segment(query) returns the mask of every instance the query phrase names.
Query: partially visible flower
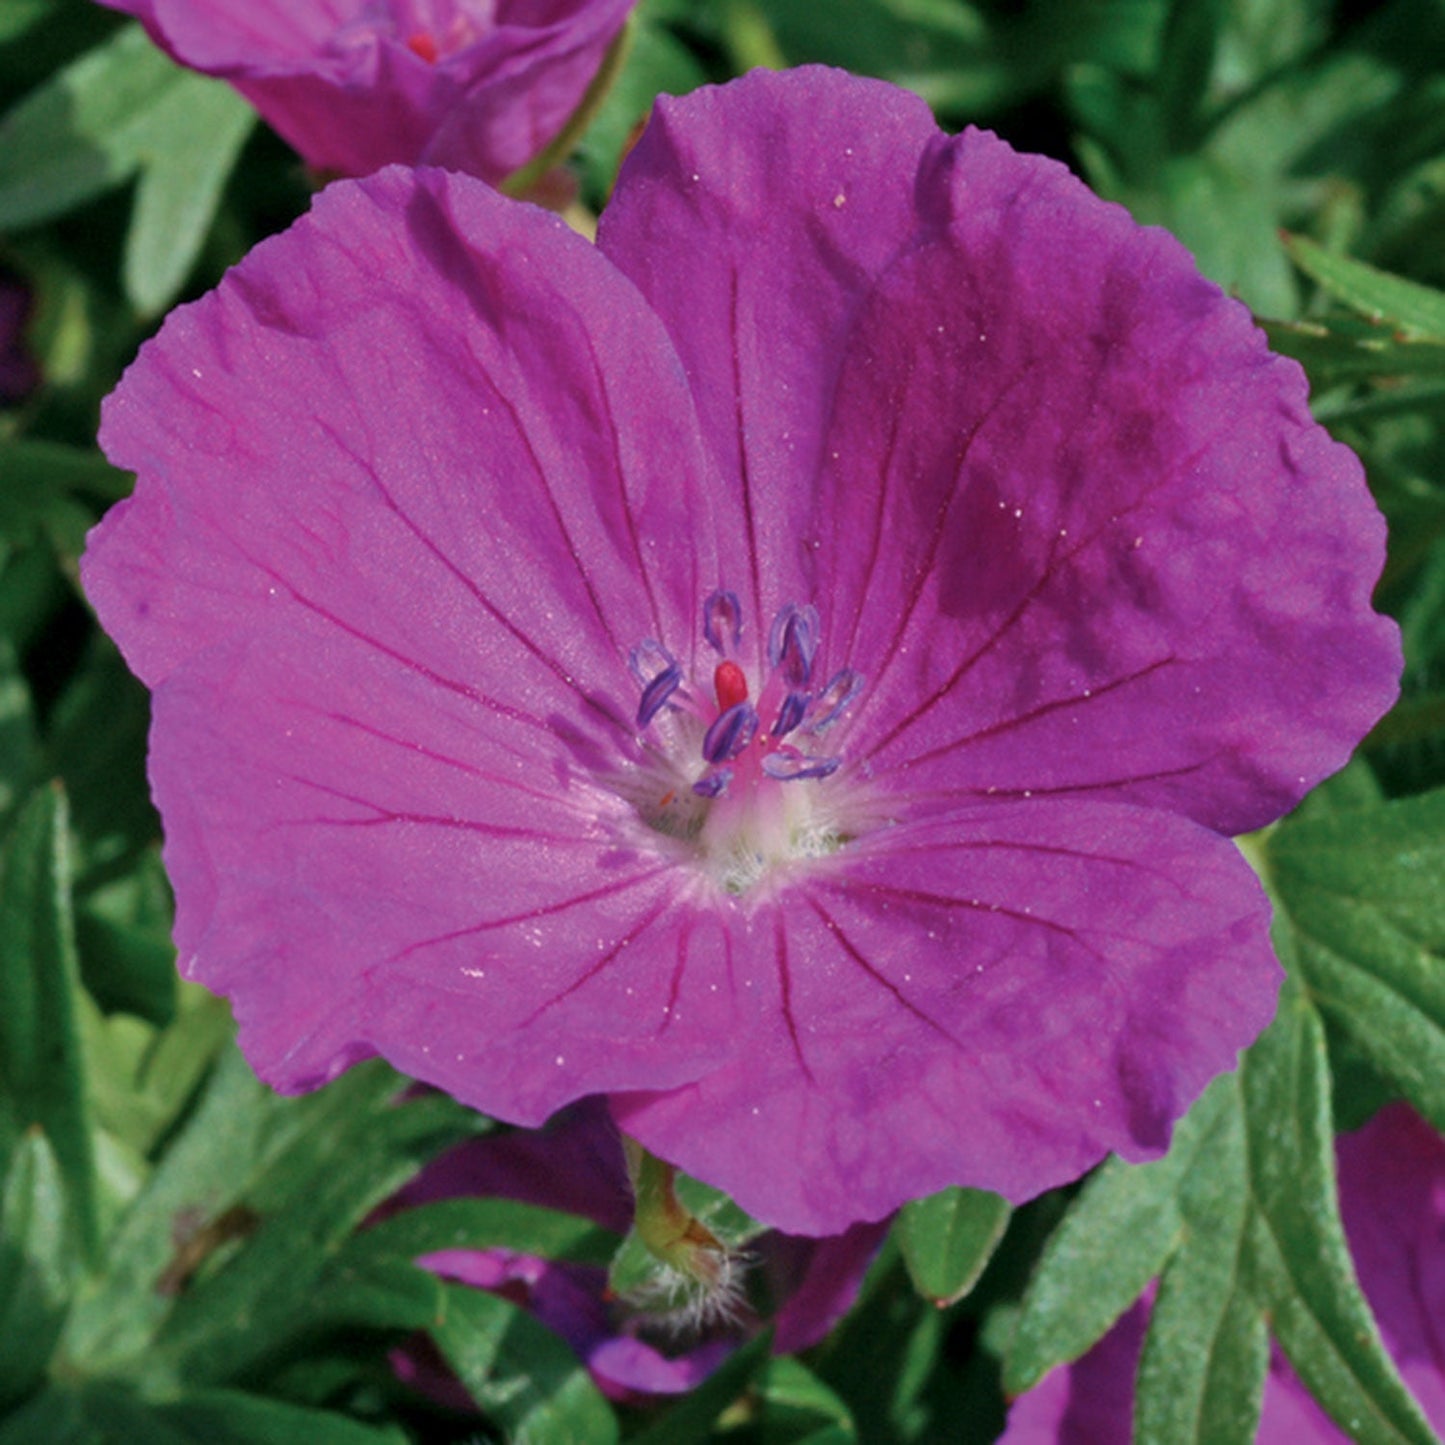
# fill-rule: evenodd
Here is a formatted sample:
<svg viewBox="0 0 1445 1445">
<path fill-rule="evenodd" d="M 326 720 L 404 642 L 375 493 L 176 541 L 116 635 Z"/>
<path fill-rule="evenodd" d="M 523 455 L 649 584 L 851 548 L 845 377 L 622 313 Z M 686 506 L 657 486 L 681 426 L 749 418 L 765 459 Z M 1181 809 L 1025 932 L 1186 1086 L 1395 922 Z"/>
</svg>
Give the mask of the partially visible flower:
<svg viewBox="0 0 1445 1445">
<path fill-rule="evenodd" d="M 88 595 L 155 698 L 150 773 L 164 819 L 183 970 L 234 999 L 247 1057 L 279 1088 L 308 1088 L 372 1052 L 490 1114 L 531 1126 L 583 1095 L 604 1094 L 628 1135 L 778 1229 L 825 1236 L 955 1182 L 1026 1199 L 1116 1152 L 1137 1160 L 1163 1151 L 1175 1119 L 1271 1018 L 1279 985 L 1263 891 L 1228 835 L 1263 826 L 1344 761 L 1397 691 L 1398 630 L 1369 607 L 1385 535 L 1356 458 L 1310 419 L 1304 379 L 1170 239 L 1095 198 L 1063 168 L 976 131 L 945 137 L 920 99 L 880 83 L 807 68 L 666 100 L 624 166 L 594 247 L 464 175 L 399 169 L 328 188 L 292 230 L 261 245 L 208 297 L 171 315 L 107 404 L 102 443 L 139 484 L 93 535 L 83 566 Z"/>
<path fill-rule="evenodd" d="M 40 376 L 39 367 L 27 347 L 25 334 L 33 306 L 33 295 L 29 286 L 15 276 L 0 271 L 0 405 L 11 405 L 24 400 L 39 384 Z"/>
<path fill-rule="evenodd" d="M 1406 1105 L 1396 1104 L 1379 1113 L 1365 1128 L 1337 1140 L 1339 1190 L 1343 1220 L 1361 1286 L 1374 1311 L 1389 1352 L 1437 1433 L 1445 1427 L 1445 1141 Z M 1116 1445 L 1131 1438 L 1135 1373 L 1149 1317 L 1148 1296 L 1129 1311 L 1099 1345 L 1072 1366 L 1059 1369 L 1013 1404 L 1001 1445 Z M 1257 1445 L 1332 1445 L 1350 1439 L 1324 1413 L 1277 1349 L 1267 1379 Z"/>
<path fill-rule="evenodd" d="M 540 154 L 552 142 L 581 101 L 636 0 L 283 0 L 99 0 L 141 20 L 152 37 L 176 62 L 229 81 L 318 172 L 365 175 L 389 163 L 434 164 L 474 174 L 495 184 Z"/>
<path fill-rule="evenodd" d="M 615 1398 L 682 1393 L 705 1379 L 742 1339 L 765 1322 L 773 1324 L 775 1353 L 794 1353 L 819 1342 L 850 1307 L 887 1225 L 855 1225 L 839 1237 L 805 1239 L 770 1232 L 748 1242 L 738 1312 L 733 1320 L 681 1331 L 607 1292 L 606 1271 L 495 1249 L 442 1251 L 418 1261 L 441 1276 L 498 1292 L 520 1302 L 569 1343 L 603 1389 Z M 592 1102 L 574 1107 L 544 1132 L 501 1133 L 466 1142 L 432 1164 L 392 1201 L 399 1208 L 464 1196 L 512 1199 L 574 1213 L 621 1234 L 629 1227 L 631 1204 L 621 1142 L 604 1109 Z M 409 1349 L 396 1358 L 402 1375 L 448 1403 L 461 1404 L 460 1388 L 422 1349 Z M 761 1303 L 765 1314 L 757 1315 L 750 1300 Z"/>
</svg>

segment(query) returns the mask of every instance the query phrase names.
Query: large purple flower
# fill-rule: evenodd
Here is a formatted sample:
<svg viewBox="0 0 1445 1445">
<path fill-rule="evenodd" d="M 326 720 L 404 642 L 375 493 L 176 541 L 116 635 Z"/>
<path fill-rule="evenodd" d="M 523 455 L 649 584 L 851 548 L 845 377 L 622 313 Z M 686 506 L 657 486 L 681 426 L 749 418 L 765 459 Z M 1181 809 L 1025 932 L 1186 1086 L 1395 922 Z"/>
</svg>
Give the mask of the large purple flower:
<svg viewBox="0 0 1445 1445">
<path fill-rule="evenodd" d="M 496 183 L 535 157 L 555 138 L 581 100 L 636 0 L 100 0 L 141 20 L 154 40 L 181 64 L 228 80 L 312 167 L 328 172 L 362 176 L 390 163 L 427 163 L 462 170 Z"/>
<path fill-rule="evenodd" d="M 1445 1428 L 1445 1142 L 1405 1104 L 1394 1104 L 1360 1130 L 1337 1141 L 1341 1211 L 1362 1288 L 1375 1311 L 1387 1348 L 1435 1429 Z M 1131 1437 L 1134 1376 L 1150 1312 L 1147 1299 L 1136 1305 L 1093 1350 L 1074 1365 L 1056 1371 L 1013 1405 L 1002 1445 L 1111 1445 Z M 1281 1354 L 1275 1353 L 1266 1385 L 1257 1445 L 1328 1445 L 1348 1439 L 1317 1405 Z"/>
<path fill-rule="evenodd" d="M 608 1298 L 606 1271 L 497 1249 L 450 1249 L 420 1260 L 439 1275 L 517 1298 L 572 1346 L 604 1390 L 617 1398 L 685 1392 L 707 1377 L 758 1320 L 740 1303 L 737 1320 L 703 1330 L 648 1335 L 648 1315 Z M 434 1162 L 392 1202 L 401 1208 L 453 1197 L 501 1197 L 575 1213 L 622 1234 L 632 1215 L 628 1180 L 615 1128 L 600 1109 L 584 1103 L 546 1132 L 521 1131 L 468 1141 Z M 887 1225 L 858 1224 L 838 1236 L 816 1240 L 768 1232 L 747 1245 L 747 1276 L 769 1303 L 775 1353 L 794 1353 L 819 1342 L 851 1306 Z M 397 1359 L 406 1376 L 443 1399 L 462 1404 L 461 1388 L 420 1349 L 412 1348 Z"/>
<path fill-rule="evenodd" d="M 102 442 L 140 483 L 94 534 L 84 567 L 89 596 L 156 698 L 151 773 L 166 827 L 183 969 L 234 1000 L 248 1057 L 278 1088 L 307 1089 L 371 1052 L 493 1114 L 532 1124 L 579 1096 L 604 1092 L 624 1130 L 780 1229 L 828 1234 L 955 1181 L 1026 1197 L 1078 1174 L 1111 1149 L 1138 1160 L 1164 1149 L 1173 1120 L 1271 1017 L 1277 982 L 1262 892 L 1227 835 L 1264 825 L 1343 760 L 1395 693 L 1397 635 L 1368 605 L 1384 531 L 1355 458 L 1309 419 L 1304 382 L 1169 238 L 1092 197 L 1065 169 L 974 131 L 946 138 L 914 96 L 816 68 L 665 100 L 622 174 L 594 250 L 549 216 L 452 174 L 391 172 L 329 189 L 290 232 L 258 247 L 212 295 L 172 316 L 107 404 Z"/>
</svg>

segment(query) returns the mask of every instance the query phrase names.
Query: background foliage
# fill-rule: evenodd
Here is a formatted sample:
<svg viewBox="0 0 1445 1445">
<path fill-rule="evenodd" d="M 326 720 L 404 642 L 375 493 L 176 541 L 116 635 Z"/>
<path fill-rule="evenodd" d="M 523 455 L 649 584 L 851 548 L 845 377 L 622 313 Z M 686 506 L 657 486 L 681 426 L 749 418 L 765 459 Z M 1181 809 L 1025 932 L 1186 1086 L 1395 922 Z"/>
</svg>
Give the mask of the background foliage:
<svg viewBox="0 0 1445 1445">
<path fill-rule="evenodd" d="M 1252 1439 L 1272 1336 L 1336 1420 L 1365 1442 L 1434 1440 L 1381 1345 L 1350 1265 L 1336 1209 L 1332 1137 L 1398 1096 L 1445 1130 L 1445 291 L 1445 4 L 1430 0 L 1373 5 L 1292 0 L 643 0 L 627 65 L 574 160 L 586 202 L 598 209 L 651 98 L 762 65 L 824 61 L 912 86 L 950 127 L 974 121 L 1069 162 L 1102 194 L 1173 230 L 1312 375 L 1316 415 L 1361 453 L 1393 536 L 1379 601 L 1402 622 L 1408 659 L 1404 696 L 1346 771 L 1248 849 L 1277 902 L 1277 948 L 1291 975 L 1276 1024 L 1182 1124 L 1167 1158 L 1137 1169 L 1110 1160 L 1085 1183 L 1010 1213 L 999 1199 L 958 1189 L 903 1210 L 850 1318 L 805 1359 L 773 1358 L 757 1339 L 681 1401 L 610 1404 L 562 1342 L 507 1299 L 439 1281 L 411 1261 L 460 1240 L 603 1264 L 619 1242 L 585 1222 L 492 1200 L 429 1207 L 358 1233 L 369 1212 L 447 1144 L 491 1126 L 440 1096 L 404 1097 L 405 1080 L 369 1064 L 311 1097 L 283 1101 L 257 1084 L 231 1047 L 225 1008 L 176 982 L 165 879 L 144 778 L 145 696 L 89 619 L 75 580 L 86 527 L 130 486 L 93 448 L 98 403 L 160 316 L 306 208 L 309 184 L 293 156 L 225 85 L 176 69 L 130 24 L 85 0 L 5 0 L 0 15 L 0 271 L 30 298 L 22 344 L 39 385 L 11 388 L 0 423 L 0 1445 L 125 1441 L 361 1445 L 420 1440 L 832 1442 L 994 1438 L 1011 1395 L 1090 1346 L 1153 1278 L 1161 1281 L 1137 1386 L 1136 1436 L 1224 1444 Z M 425 1330 L 481 1408 L 462 1419 L 407 1393 L 387 1365 L 388 1348 Z"/>
</svg>

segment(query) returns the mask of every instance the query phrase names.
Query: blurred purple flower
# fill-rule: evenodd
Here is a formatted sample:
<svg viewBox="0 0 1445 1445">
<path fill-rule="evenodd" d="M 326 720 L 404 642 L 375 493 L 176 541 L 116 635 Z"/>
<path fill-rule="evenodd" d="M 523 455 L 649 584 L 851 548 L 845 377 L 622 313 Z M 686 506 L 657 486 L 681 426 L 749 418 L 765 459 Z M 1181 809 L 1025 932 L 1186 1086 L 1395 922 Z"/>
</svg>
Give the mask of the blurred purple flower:
<svg viewBox="0 0 1445 1445">
<path fill-rule="evenodd" d="M 26 283 L 11 274 L 0 273 L 0 405 L 12 405 L 22 401 L 39 385 L 40 376 L 39 367 L 27 348 L 25 334 L 33 307 L 33 293 Z"/>
<path fill-rule="evenodd" d="M 1344 1225 L 1363 1290 L 1375 1312 L 1388 1350 L 1436 1431 L 1445 1430 L 1445 1198 L 1445 1141 L 1405 1104 L 1395 1104 L 1380 1113 L 1362 1129 L 1337 1140 L 1340 1199 Z M 1134 1306 L 1093 1350 L 1074 1365 L 1057 1370 L 1013 1404 L 1001 1445 L 1111 1445 L 1131 1439 L 1135 1373 L 1149 1317 L 1149 1296 Z M 1332 1445 L 1349 1439 L 1321 1410 L 1277 1349 L 1266 1384 L 1257 1445 Z"/>
<path fill-rule="evenodd" d="M 1398 635 L 1368 604 L 1384 534 L 1355 457 L 1310 420 L 1302 372 L 1270 354 L 1244 309 L 1201 278 L 1178 243 L 1095 198 L 1063 168 L 975 131 L 945 138 L 917 98 L 880 83 L 810 68 L 665 100 L 623 170 L 596 247 L 462 176 L 394 171 L 329 189 L 291 231 L 259 246 L 209 297 L 172 315 L 107 404 L 102 442 L 140 483 L 93 535 L 83 575 L 102 620 L 156 696 L 150 775 L 165 821 L 183 970 L 234 1000 L 248 1057 L 278 1088 L 311 1088 L 371 1052 L 497 1117 L 533 1125 L 580 1096 L 605 1093 L 626 1132 L 778 1229 L 827 1235 L 954 1182 L 1024 1198 L 1076 1176 L 1112 1149 L 1137 1160 L 1164 1150 L 1173 1121 L 1272 1016 L 1278 980 L 1262 890 L 1227 835 L 1263 826 L 1344 761 L 1396 692 Z"/>
<path fill-rule="evenodd" d="M 545 150 L 580 102 L 636 0 L 100 0 L 141 20 L 152 37 L 176 62 L 228 81 L 317 171 L 362 176 L 390 163 L 435 164 L 498 182 Z"/>
<path fill-rule="evenodd" d="M 716 1327 L 669 1347 L 665 1333 L 654 1342 L 645 1337 L 647 1316 L 606 1298 L 606 1271 L 498 1250 L 453 1249 L 424 1257 L 420 1262 L 444 1277 L 495 1291 L 523 1303 L 577 1352 L 601 1387 L 615 1398 L 683 1393 L 705 1379 L 747 1333 L 765 1321 L 748 1316 L 732 1327 Z M 622 1235 L 631 1223 L 631 1196 L 617 1131 L 598 1104 L 577 1105 L 544 1133 L 528 1131 L 488 1136 L 462 1144 L 430 1166 L 393 1201 L 401 1208 L 462 1196 L 512 1199 L 574 1213 Z M 835 1237 L 814 1240 L 768 1232 L 747 1244 L 748 1272 L 763 1299 L 771 1302 L 774 1353 L 796 1353 L 820 1341 L 852 1305 L 871 1259 L 887 1230 L 886 1224 L 861 1224 Z M 397 1358 L 402 1373 L 431 1394 L 462 1405 L 461 1387 L 424 1350 L 410 1349 Z"/>
</svg>

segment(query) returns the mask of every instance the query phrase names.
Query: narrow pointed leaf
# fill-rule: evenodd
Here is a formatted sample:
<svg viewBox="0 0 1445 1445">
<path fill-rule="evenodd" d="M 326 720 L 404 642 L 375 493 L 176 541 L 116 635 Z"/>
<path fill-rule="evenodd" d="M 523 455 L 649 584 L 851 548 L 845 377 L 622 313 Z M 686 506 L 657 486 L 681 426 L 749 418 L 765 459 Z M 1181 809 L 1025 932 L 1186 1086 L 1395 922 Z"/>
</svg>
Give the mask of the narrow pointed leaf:
<svg viewBox="0 0 1445 1445">
<path fill-rule="evenodd" d="M 88 1252 L 98 1244 L 94 1155 L 81 1045 L 73 1002 L 79 986 L 72 912 L 65 798 L 59 787 L 47 786 L 36 792 L 17 817 L 0 863 L 0 1147 L 10 1147 L 21 1133 L 35 1124 L 44 1130 L 59 1162 L 79 1236 Z"/>
<path fill-rule="evenodd" d="M 1436 1445 L 1436 1438 L 1400 1379 L 1356 1279 L 1337 1205 L 1328 1068 L 1320 1019 L 1296 986 L 1286 985 L 1277 1020 L 1246 1056 L 1242 1077 L 1253 1205 L 1247 1251 L 1252 1289 L 1292 1365 L 1323 1407 L 1357 1438 L 1388 1445 Z"/>
<path fill-rule="evenodd" d="M 34 781 L 38 760 L 38 740 L 29 686 L 19 666 L 16 651 L 10 639 L 0 635 L 0 827 L 11 812 L 29 792 Z"/>
<path fill-rule="evenodd" d="M 1332 252 L 1303 236 L 1293 236 L 1286 239 L 1286 248 L 1296 264 L 1332 297 L 1376 322 L 1386 323 L 1413 335 L 1436 341 L 1445 340 L 1445 291 L 1414 282 L 1378 269 L 1363 262 Z"/>
<path fill-rule="evenodd" d="M 1183 1226 L 1180 1246 L 1167 1263 L 1152 1310 L 1140 1364 L 1134 1413 L 1134 1439 L 1140 1442 L 1194 1442 L 1198 1445 L 1252 1445 L 1256 1432 L 1268 1358 L 1268 1337 L 1258 1304 L 1244 1292 L 1240 1264 L 1249 1207 L 1248 1170 L 1239 1083 L 1232 1078 L 1220 1092 L 1229 1096 L 1179 1190 Z"/>
<path fill-rule="evenodd" d="M 1005 1366 L 1004 1387 L 1011 1396 L 1025 1392 L 1055 1366 L 1077 1358 L 1099 1340 L 1159 1272 L 1179 1242 L 1184 1226 L 1178 1194 L 1199 1150 L 1230 1103 L 1231 1080 L 1221 1080 L 1212 1086 L 1176 1128 L 1172 1148 L 1162 1160 L 1136 1167 L 1111 1157 L 1091 1178 L 1051 1238 L 1027 1290 Z"/>
<path fill-rule="evenodd" d="M 37 1128 L 26 1133 L 11 1159 L 0 1196 L 0 1412 L 12 1407 L 41 1381 L 60 1328 L 70 1293 L 85 1263 L 73 1227 L 59 1164 L 44 1134 Z"/>
<path fill-rule="evenodd" d="M 509 1439 L 519 1442 L 557 1442 L 562 1445 L 606 1445 L 618 1438 L 617 1418 L 579 1360 L 562 1340 L 523 1309 L 504 1298 L 463 1285 L 446 1285 L 446 1316 L 431 1334 L 450 1366 L 480 1407 L 504 1429 Z"/>
</svg>

